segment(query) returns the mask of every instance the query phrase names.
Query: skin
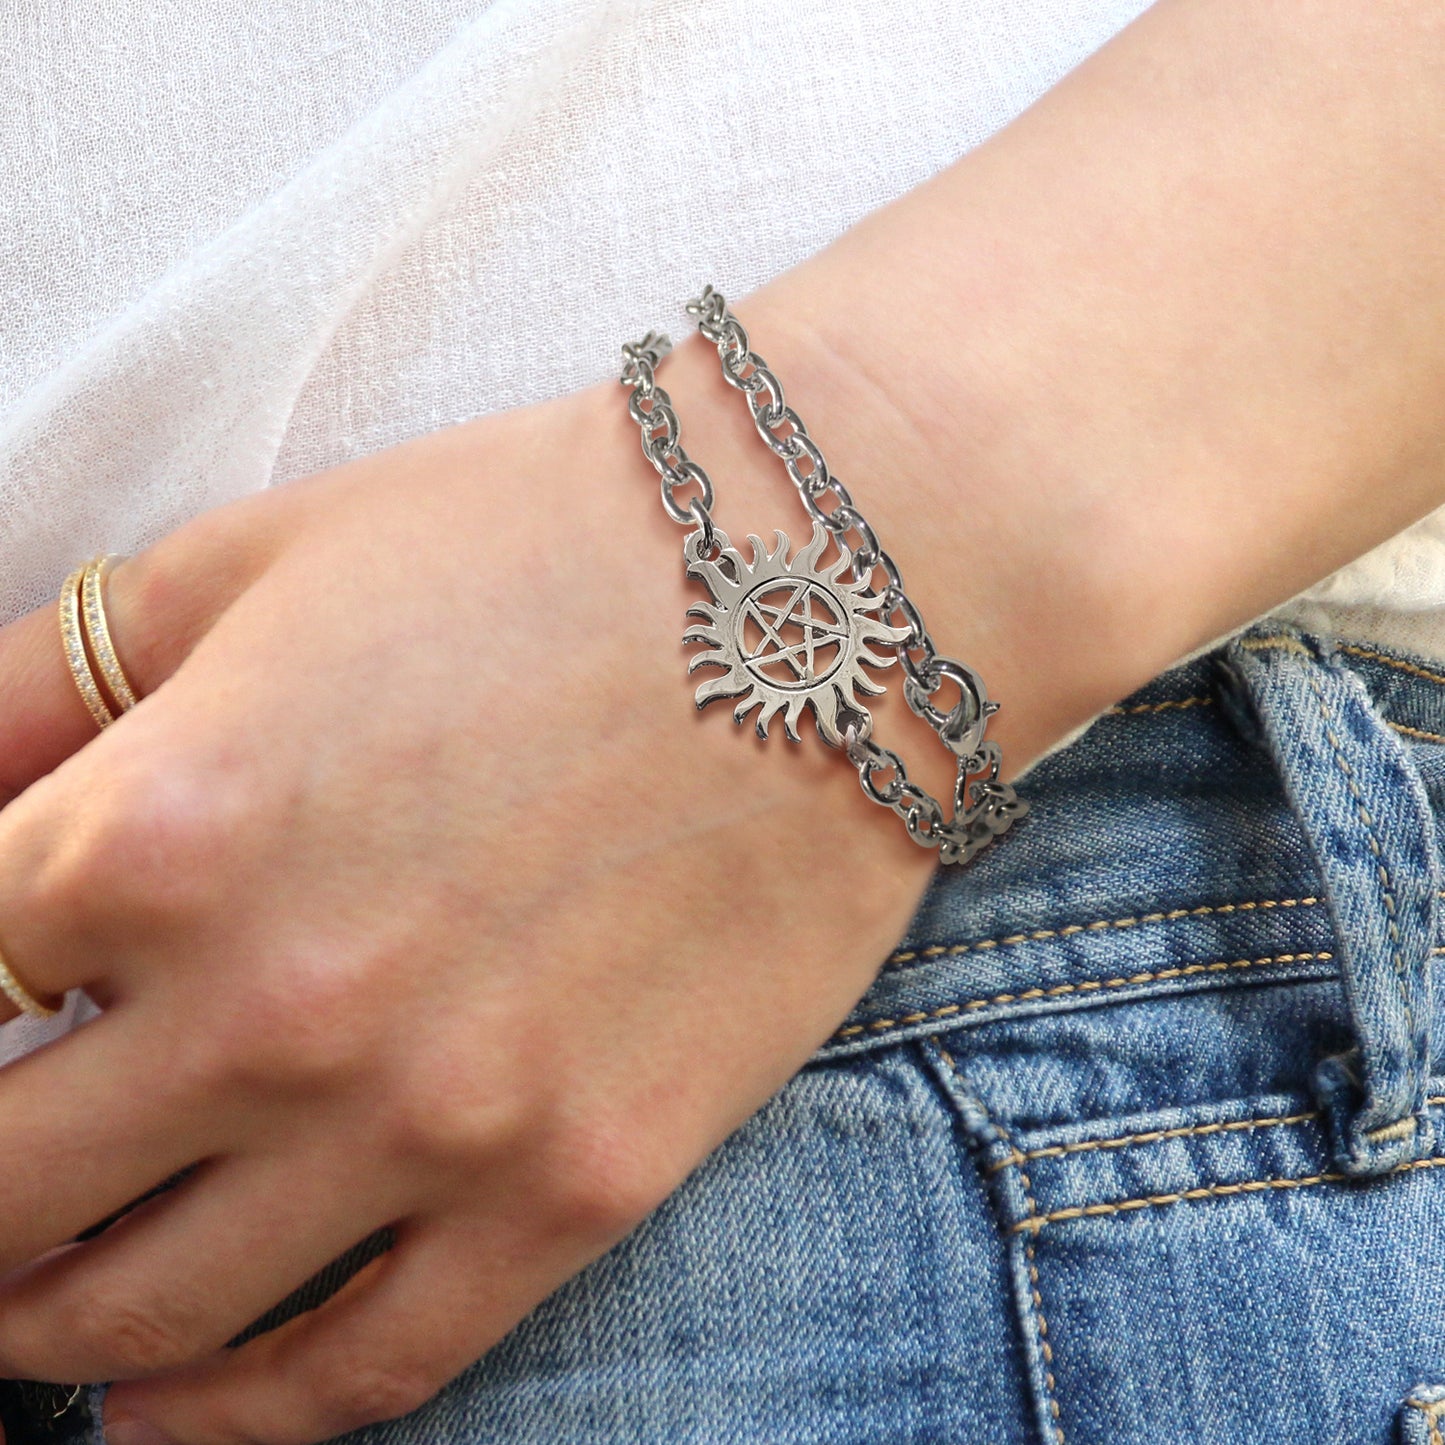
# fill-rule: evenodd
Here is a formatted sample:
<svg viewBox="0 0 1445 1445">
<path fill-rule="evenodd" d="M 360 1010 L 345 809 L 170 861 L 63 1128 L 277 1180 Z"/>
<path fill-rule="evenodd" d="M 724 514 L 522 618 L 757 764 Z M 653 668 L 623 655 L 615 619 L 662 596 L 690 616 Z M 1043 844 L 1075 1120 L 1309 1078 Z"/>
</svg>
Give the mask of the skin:
<svg viewBox="0 0 1445 1445">
<path fill-rule="evenodd" d="M 0 632 L 0 943 L 37 993 L 84 987 L 105 1011 L 96 1022 L 0 1073 L 0 1375 L 117 1380 L 106 1409 L 111 1444 L 304 1445 L 417 1407 L 562 1282 L 629 1230 L 802 1065 L 859 997 L 913 913 L 934 866 L 818 740 L 761 742 L 717 710 L 696 714 L 678 640 L 692 587 L 616 384 L 439 432 L 205 515 L 113 572 L 112 630 L 144 702 L 98 738 L 68 678 L 49 608 Z M 975 665 L 1005 706 L 992 729 L 1013 772 L 1184 653 L 1285 599 L 1445 500 L 1445 256 L 1440 247 L 1445 30 L 1433 6 L 1265 0 L 1162 0 L 1015 124 L 737 309 L 902 571 L 942 650 Z M 718 479 L 718 522 L 731 533 L 806 535 L 796 497 L 696 340 L 664 365 L 690 450 Z M 387 1222 L 399 1241 L 326 1306 L 230 1353 L 221 1344 L 339 1252 Z M 874 713 L 926 786 L 946 788 L 951 765 L 892 689 Z M 86 1226 L 193 1162 L 189 1180 L 83 1246 L 68 1243 Z"/>
</svg>

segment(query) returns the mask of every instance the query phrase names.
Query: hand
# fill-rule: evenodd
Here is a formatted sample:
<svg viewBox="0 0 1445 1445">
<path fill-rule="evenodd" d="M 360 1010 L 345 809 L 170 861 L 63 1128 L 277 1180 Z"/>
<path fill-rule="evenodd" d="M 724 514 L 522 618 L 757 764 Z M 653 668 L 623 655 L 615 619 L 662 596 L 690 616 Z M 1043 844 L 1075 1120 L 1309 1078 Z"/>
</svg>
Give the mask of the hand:
<svg viewBox="0 0 1445 1445">
<path fill-rule="evenodd" d="M 0 1073 L 0 1302 L 0 1375 L 116 1381 L 106 1412 L 113 1445 L 135 1419 L 187 1444 L 312 1442 L 417 1407 L 562 1282 L 628 1231 L 802 1064 L 858 998 L 915 907 L 933 865 L 821 743 L 759 742 L 717 710 L 695 713 L 679 635 L 698 590 L 681 576 L 681 530 L 664 518 L 616 384 L 439 433 L 208 514 L 112 571 L 108 599 L 119 651 L 145 700 L 96 738 L 64 669 L 51 608 L 0 631 L 0 747 L 13 800 L 0 815 L 0 941 L 17 972 L 39 994 L 84 987 L 104 1011 L 92 1024 Z M 389 1223 L 398 1241 L 325 1307 L 231 1352 L 223 1343 L 346 1248 Z M 761 466 L 757 483 L 719 479 L 722 520 L 758 488 L 751 526 L 798 525 L 785 479 Z M 195 1172 L 88 1243 L 73 1236 L 189 1164 Z"/>
</svg>

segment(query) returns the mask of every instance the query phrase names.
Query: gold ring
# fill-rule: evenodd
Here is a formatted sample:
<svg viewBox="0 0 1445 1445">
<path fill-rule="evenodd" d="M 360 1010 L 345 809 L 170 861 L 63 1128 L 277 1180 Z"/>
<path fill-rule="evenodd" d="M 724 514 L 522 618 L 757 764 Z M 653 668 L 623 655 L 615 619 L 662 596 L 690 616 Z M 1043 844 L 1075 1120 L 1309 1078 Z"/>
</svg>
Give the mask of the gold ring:
<svg viewBox="0 0 1445 1445">
<path fill-rule="evenodd" d="M 94 722 L 102 730 L 116 720 L 97 683 L 86 647 L 82 615 L 81 599 L 82 581 L 91 564 L 85 564 L 68 576 L 62 587 L 59 602 L 59 618 L 62 643 L 71 673 L 81 697 Z"/>
<path fill-rule="evenodd" d="M 117 558 L 112 554 L 91 561 L 85 568 L 81 586 L 82 617 L 90 653 L 99 667 L 117 713 L 122 713 L 134 707 L 138 699 L 119 661 L 110 632 L 103 597 L 103 584 L 106 571 Z"/>
<path fill-rule="evenodd" d="M 18 979 L 0 954 L 0 991 L 23 1013 L 36 1018 L 50 1018 L 58 1013 L 64 999 L 52 1006 L 33 995 Z"/>
</svg>

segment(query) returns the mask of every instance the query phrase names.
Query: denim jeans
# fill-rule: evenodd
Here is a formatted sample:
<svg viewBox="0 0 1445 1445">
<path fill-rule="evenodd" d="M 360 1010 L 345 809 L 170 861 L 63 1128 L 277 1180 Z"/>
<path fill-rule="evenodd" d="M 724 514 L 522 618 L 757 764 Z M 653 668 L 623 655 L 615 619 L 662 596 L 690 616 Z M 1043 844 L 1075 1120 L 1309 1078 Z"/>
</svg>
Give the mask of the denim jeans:
<svg viewBox="0 0 1445 1445">
<path fill-rule="evenodd" d="M 1445 671 L 1416 659 L 1266 624 L 1154 680 L 1037 768 L 1024 785 L 1033 814 L 971 868 L 939 871 L 908 931 L 852 1014 L 803 1071 L 626 1240 L 538 1308 L 516 1331 L 418 1413 L 350 1436 L 347 1445 L 602 1445 L 606 1442 L 1054 1445 L 1440 1445 L 1445 1423 L 1445 1079 L 1437 1074 L 1440 854 L 1433 817 L 1445 799 Z M 95 1443 L 96 1389 L 81 1394 L 34 1438 Z M 352 1265 L 340 1265 L 285 1310 L 316 1302 Z"/>
</svg>

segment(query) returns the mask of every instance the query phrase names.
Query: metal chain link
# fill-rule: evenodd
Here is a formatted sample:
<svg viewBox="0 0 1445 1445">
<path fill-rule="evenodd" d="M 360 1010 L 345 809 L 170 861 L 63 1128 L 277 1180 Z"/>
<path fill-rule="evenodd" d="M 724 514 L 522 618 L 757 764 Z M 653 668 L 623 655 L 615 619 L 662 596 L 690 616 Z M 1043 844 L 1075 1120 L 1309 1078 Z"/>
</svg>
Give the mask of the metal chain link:
<svg viewBox="0 0 1445 1445">
<path fill-rule="evenodd" d="M 714 500 L 713 484 L 704 469 L 688 457 L 680 441 L 680 425 L 669 394 L 655 382 L 655 368 L 673 347 L 667 335 L 650 331 L 640 342 L 623 346 L 625 365 L 621 380 L 630 390 L 627 410 L 640 429 L 643 453 L 660 476 L 663 507 L 674 521 L 684 525 L 694 522 L 703 529 L 710 543 L 712 528 L 710 515 Z M 674 492 L 693 483 L 699 493 L 686 504 L 679 503 Z"/>
<path fill-rule="evenodd" d="M 709 286 L 685 308 L 703 336 L 716 345 L 725 381 L 745 395 L 758 435 L 782 462 L 810 519 L 824 527 L 851 558 L 848 574 L 854 583 L 866 582 L 865 596 L 875 598 L 879 618 L 906 634 L 894 646 L 904 678 L 904 696 L 911 710 L 928 722 L 957 761 L 953 817 L 948 819 L 940 802 L 911 780 L 899 755 L 870 738 L 871 726 L 848 725 L 843 744 L 867 797 L 899 815 L 916 844 L 937 848 L 944 863 L 965 863 L 1029 810 L 1010 785 L 997 781 L 1002 759 L 996 744 L 982 739 L 989 718 L 999 706 L 988 700 L 981 678 L 962 662 L 939 654 L 917 607 L 907 593 L 898 567 L 809 434 L 802 420 L 786 402 L 781 382 L 749 343 L 748 334 L 716 289 Z M 660 476 L 663 505 L 675 522 L 700 528 L 699 550 L 706 555 L 714 549 L 713 486 L 707 474 L 682 448 L 677 416 L 667 392 L 656 383 L 656 368 L 673 347 L 666 335 L 651 331 L 639 342 L 625 346 L 621 382 L 629 388 L 628 412 L 640 428 L 643 453 Z M 945 711 L 932 700 L 949 683 L 958 689 L 958 699 Z M 681 504 L 675 493 L 691 484 L 698 492 Z"/>
<path fill-rule="evenodd" d="M 897 563 L 881 547 L 875 532 L 840 481 L 833 475 L 799 415 L 784 404 L 781 387 L 764 359 L 751 350 L 746 330 L 729 310 L 723 295 L 710 285 L 686 307 L 702 335 L 717 347 L 725 379 L 746 396 L 758 434 L 784 463 L 809 517 L 822 523 L 853 555 L 851 574 L 857 581 L 868 580 L 885 622 L 908 628 L 908 638 L 898 646 L 898 660 L 906 677 L 905 692 L 911 709 L 926 720 L 956 757 L 975 752 L 988 718 L 998 707 L 988 701 L 981 678 L 961 661 L 940 656 L 918 609 L 906 592 Z M 958 698 L 947 712 L 933 705 L 931 699 L 947 682 L 958 686 Z M 831 494 L 835 504 L 825 508 L 822 500 Z M 874 585 L 874 575 L 881 570 L 882 587 Z"/>
</svg>

